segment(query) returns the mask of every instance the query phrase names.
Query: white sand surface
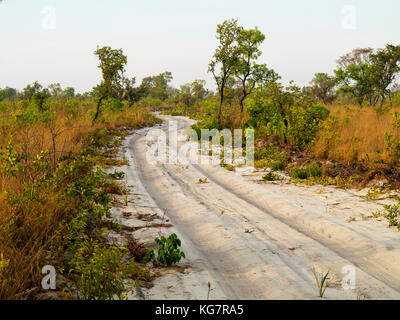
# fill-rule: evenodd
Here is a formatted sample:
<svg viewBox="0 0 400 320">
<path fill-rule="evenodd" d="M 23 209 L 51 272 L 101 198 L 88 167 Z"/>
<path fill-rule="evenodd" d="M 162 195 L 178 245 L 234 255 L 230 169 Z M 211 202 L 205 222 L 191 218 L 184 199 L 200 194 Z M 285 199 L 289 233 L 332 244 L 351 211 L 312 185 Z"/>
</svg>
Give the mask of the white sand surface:
<svg viewBox="0 0 400 320">
<path fill-rule="evenodd" d="M 293 185 L 286 182 L 264 183 L 260 178 L 266 173 L 242 169 L 241 173 L 228 171 L 218 165 L 172 165 L 150 164 L 146 157 L 146 152 L 149 146 L 146 136 L 150 129 L 146 127 L 125 139 L 121 151 L 130 164 L 120 169 L 126 173 L 126 181 L 131 193 L 128 206 L 113 209 L 114 218 L 124 225 L 143 228 L 132 233 L 135 238 L 154 247 L 154 238 L 161 234 L 168 235 L 174 232 L 181 238 L 187 258 L 176 267 L 160 270 L 162 276 L 156 279 L 152 289 L 142 288 L 141 297 L 145 299 L 207 299 L 209 281 L 212 287 L 209 299 L 319 299 L 312 268 L 321 273 L 330 271 L 329 286 L 325 294 L 325 299 L 400 299 L 400 233 L 394 228 L 389 228 L 386 219 L 376 220 L 371 217 L 371 211 L 381 210 L 388 200 L 366 202 L 366 191 L 345 190 L 332 187 Z M 160 116 L 165 122 L 157 128 L 168 132 L 168 120 L 178 120 L 181 140 L 185 140 L 184 131 L 194 121 L 181 117 Z M 353 291 L 342 288 L 343 269 L 347 266 L 355 267 L 356 287 Z M 151 224 L 170 223 L 170 228 L 152 228 Z M 143 221 L 143 215 L 153 216 L 152 221 Z M 207 178 L 208 183 L 200 184 L 199 179 Z M 349 217 L 356 221 L 349 222 Z"/>
</svg>

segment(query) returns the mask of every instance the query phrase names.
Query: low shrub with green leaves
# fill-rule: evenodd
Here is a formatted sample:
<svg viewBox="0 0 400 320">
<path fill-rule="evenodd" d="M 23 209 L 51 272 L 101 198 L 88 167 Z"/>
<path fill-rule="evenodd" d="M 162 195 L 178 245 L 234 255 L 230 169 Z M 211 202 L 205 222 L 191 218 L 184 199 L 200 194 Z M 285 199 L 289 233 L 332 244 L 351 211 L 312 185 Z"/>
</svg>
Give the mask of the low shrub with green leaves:
<svg viewBox="0 0 400 320">
<path fill-rule="evenodd" d="M 155 239 L 155 241 L 158 246 L 158 252 L 156 257 L 153 249 L 149 249 L 144 261 L 145 262 L 153 261 L 153 265 L 170 266 L 176 264 L 180 262 L 182 258 L 186 258 L 185 253 L 180 250 L 181 245 L 181 241 L 176 234 L 172 234 L 167 238 L 163 236 L 159 238 Z"/>
<path fill-rule="evenodd" d="M 398 203 L 394 205 L 385 205 L 384 208 L 385 208 L 384 217 L 388 220 L 389 224 L 389 227 L 397 227 L 400 232 L 400 200 L 398 200 Z"/>
<path fill-rule="evenodd" d="M 276 174 L 272 173 L 274 172 L 270 172 L 268 173 L 264 176 L 263 176 L 262 180 L 264 181 L 268 181 L 273 182 L 271 181 L 276 181 L 280 180 L 280 177 Z"/>
<path fill-rule="evenodd" d="M 296 168 L 292 169 L 291 174 L 292 178 L 297 179 L 304 180 L 310 178 L 318 178 L 322 177 L 322 169 L 320 165 L 318 164 L 313 164 L 302 168 Z"/>
<path fill-rule="evenodd" d="M 285 170 L 287 164 L 285 163 L 287 162 L 281 161 L 272 161 L 271 163 L 270 161 L 269 167 L 270 167 L 272 171 L 281 171 Z"/>
</svg>

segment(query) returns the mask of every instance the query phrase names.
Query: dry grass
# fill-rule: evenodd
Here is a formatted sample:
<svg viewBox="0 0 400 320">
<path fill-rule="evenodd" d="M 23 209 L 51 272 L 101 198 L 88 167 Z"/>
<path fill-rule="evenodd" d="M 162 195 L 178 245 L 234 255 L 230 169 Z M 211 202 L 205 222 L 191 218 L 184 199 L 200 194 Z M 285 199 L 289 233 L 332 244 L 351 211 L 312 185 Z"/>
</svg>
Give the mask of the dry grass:
<svg viewBox="0 0 400 320">
<path fill-rule="evenodd" d="M 382 161 L 389 161 L 389 155 L 386 149 L 384 138 L 386 132 L 397 135 L 398 138 L 398 133 L 393 132 L 393 117 L 394 109 L 382 114 L 377 113 L 374 109 L 367 107 L 349 106 L 351 107 L 337 106 L 330 106 L 331 116 L 324 124 L 324 129 L 321 131 L 313 149 L 315 156 L 319 158 L 340 161 L 351 162 L 355 161 L 364 162 L 370 164 Z M 334 123 L 332 121 L 332 116 L 338 120 Z"/>
<path fill-rule="evenodd" d="M 48 185 L 39 186 L 32 193 L 36 192 L 40 201 L 27 201 L 23 200 L 27 190 L 26 185 L 35 185 L 34 181 L 39 178 L 36 174 L 33 165 L 35 157 L 45 151 L 45 157 L 51 164 L 48 173 L 54 172 L 61 158 L 70 155 L 81 153 L 89 135 L 105 129 L 109 130 L 140 127 L 148 123 L 150 118 L 149 113 L 146 109 L 130 108 L 120 112 L 105 111 L 99 120 L 93 125 L 89 111 L 96 107 L 91 103 L 85 103 L 78 107 L 74 118 L 60 106 L 46 122 L 31 124 L 25 120 L 17 121 L 13 110 L 17 110 L 13 105 L 9 106 L 8 112 L 2 111 L 0 121 L 0 150 L 5 151 L 5 147 L 11 140 L 15 151 L 26 156 L 21 162 L 26 169 L 23 173 L 14 176 L 6 174 L 0 167 L 0 252 L 9 266 L 4 270 L 0 269 L 0 299 L 16 299 L 21 292 L 32 287 L 39 286 L 41 277 L 40 266 L 48 254 L 50 245 L 57 235 L 57 231 L 60 223 L 77 205 L 73 200 L 60 198 L 60 194 L 56 186 Z M 11 200 L 10 194 L 16 198 Z"/>
</svg>

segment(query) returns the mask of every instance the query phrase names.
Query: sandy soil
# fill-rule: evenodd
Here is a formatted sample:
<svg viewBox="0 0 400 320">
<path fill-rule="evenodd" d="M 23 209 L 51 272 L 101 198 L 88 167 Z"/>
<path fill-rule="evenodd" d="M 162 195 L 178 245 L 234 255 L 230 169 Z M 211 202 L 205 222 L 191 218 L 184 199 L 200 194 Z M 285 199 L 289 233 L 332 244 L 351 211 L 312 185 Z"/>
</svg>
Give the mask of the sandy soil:
<svg viewBox="0 0 400 320">
<path fill-rule="evenodd" d="M 387 200 L 365 201 L 366 190 L 348 191 L 331 187 L 294 185 L 286 182 L 264 183 L 260 178 L 264 173 L 243 168 L 238 172 L 231 172 L 217 165 L 172 165 L 150 164 L 146 158 L 146 151 L 151 146 L 146 139 L 149 128 L 140 130 L 126 139 L 121 151 L 130 164 L 120 169 L 126 173 L 126 182 L 131 192 L 128 207 L 113 208 L 114 218 L 124 225 L 145 227 L 133 233 L 134 237 L 150 246 L 154 246 L 154 238 L 161 234 L 168 235 L 174 232 L 181 238 L 187 258 L 175 268 L 160 270 L 162 276 L 155 280 L 153 289 L 140 289 L 132 299 L 207 299 L 209 281 L 211 285 L 210 299 L 319 299 L 312 268 L 321 273 L 330 271 L 329 286 L 325 294 L 325 299 L 400 299 L 400 234 L 396 229 L 388 228 L 386 221 L 372 218 L 370 212 L 382 209 Z M 168 120 L 179 120 L 179 140 L 187 140 L 183 130 L 194 122 L 184 117 L 160 116 L 165 122 L 157 128 L 168 132 Z M 341 272 L 345 266 L 355 267 L 356 289 L 346 291 L 342 286 L 342 279 L 347 275 Z M 167 228 L 151 227 L 161 223 L 173 225 Z M 200 184 L 199 179 L 207 178 L 208 183 Z"/>
</svg>

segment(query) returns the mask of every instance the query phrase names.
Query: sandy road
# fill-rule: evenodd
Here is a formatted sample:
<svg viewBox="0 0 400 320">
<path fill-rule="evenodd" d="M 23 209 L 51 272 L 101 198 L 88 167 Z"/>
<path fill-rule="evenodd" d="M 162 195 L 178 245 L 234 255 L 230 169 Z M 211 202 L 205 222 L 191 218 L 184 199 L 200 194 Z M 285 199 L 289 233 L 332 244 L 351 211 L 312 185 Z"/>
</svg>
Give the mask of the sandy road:
<svg viewBox="0 0 400 320">
<path fill-rule="evenodd" d="M 125 155 L 132 164 L 127 168 L 128 178 L 140 185 L 140 192 L 146 196 L 160 212 L 168 208 L 167 215 L 184 244 L 184 249 L 195 269 L 203 272 L 200 281 L 211 281 L 215 288 L 213 299 L 315 299 L 317 291 L 312 271 L 313 267 L 321 273 L 330 270 L 330 284 L 325 297 L 329 299 L 400 299 L 400 234 L 392 229 L 388 229 L 384 222 L 360 219 L 358 223 L 347 223 L 348 216 L 364 216 L 380 205 L 364 203 L 360 197 L 345 191 L 326 189 L 324 197 L 313 187 L 306 188 L 292 185 L 262 184 L 253 174 L 239 175 L 214 165 L 151 165 L 146 157 L 146 151 L 149 146 L 146 137 L 149 128 L 129 137 L 125 142 Z M 356 290 L 343 290 L 342 283 L 346 266 L 355 269 Z M 179 132 L 191 124 L 191 120 L 185 118 L 162 116 L 164 123 L 160 128 L 168 132 L 167 120 L 179 120 Z M 202 184 L 197 182 L 207 177 L 208 183 Z M 193 298 L 202 298 L 194 293 Z M 189 298 L 183 294 L 180 298 Z"/>
</svg>

